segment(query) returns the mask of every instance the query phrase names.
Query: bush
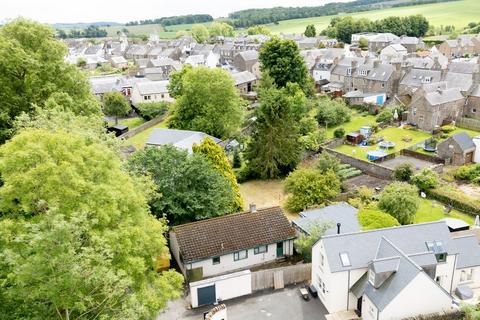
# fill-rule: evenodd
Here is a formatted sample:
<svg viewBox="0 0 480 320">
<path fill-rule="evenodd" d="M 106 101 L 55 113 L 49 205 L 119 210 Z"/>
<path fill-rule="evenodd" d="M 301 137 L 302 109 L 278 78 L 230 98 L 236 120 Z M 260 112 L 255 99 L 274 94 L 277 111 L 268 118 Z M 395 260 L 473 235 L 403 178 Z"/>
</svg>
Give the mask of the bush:
<svg viewBox="0 0 480 320">
<path fill-rule="evenodd" d="M 287 208 L 294 212 L 298 212 L 309 207 L 322 204 L 327 200 L 332 198 L 339 194 L 341 189 L 341 184 L 338 178 L 331 169 L 324 173 L 314 169 L 298 169 L 290 174 L 285 181 L 285 191 L 292 194 L 287 201 Z"/>
<path fill-rule="evenodd" d="M 319 149 L 321 144 L 326 141 L 325 130 L 316 130 L 306 135 L 302 136 L 299 138 L 299 142 L 302 147 L 302 149 L 310 151 L 318 151 Z"/>
<path fill-rule="evenodd" d="M 338 139 L 343 138 L 345 135 L 345 129 L 343 128 L 339 128 L 334 131 L 334 137 Z"/>
<path fill-rule="evenodd" d="M 410 185 L 404 182 L 395 182 L 385 187 L 380 196 L 378 207 L 382 210 L 393 216 L 397 221 L 403 225 L 414 223 L 414 219 L 419 206 L 419 198 L 417 194 L 418 190 L 415 186 Z"/>
<path fill-rule="evenodd" d="M 242 161 L 240 153 L 238 150 L 239 149 L 235 149 L 233 156 L 233 160 L 232 167 L 235 168 L 241 168 L 242 164 Z"/>
<path fill-rule="evenodd" d="M 424 191 L 427 190 L 435 188 L 439 183 L 439 175 L 435 172 L 428 168 L 424 168 L 421 172 L 417 174 L 412 177 L 411 182 L 419 188 L 419 189 Z"/>
<path fill-rule="evenodd" d="M 336 173 L 340 170 L 341 163 L 340 162 L 335 156 L 330 154 L 327 152 L 323 152 L 319 157 L 318 159 L 317 168 L 321 173 L 325 172 L 329 170 L 331 170 Z"/>
<path fill-rule="evenodd" d="M 375 194 L 374 190 L 366 186 L 362 186 L 357 189 L 357 193 L 360 200 L 363 204 L 369 204 L 374 198 L 374 194 Z"/>
<path fill-rule="evenodd" d="M 393 115 L 392 111 L 388 109 L 385 109 L 377 115 L 376 120 L 377 123 L 391 123 L 393 120 Z"/>
<path fill-rule="evenodd" d="M 455 174 L 455 178 L 458 179 L 462 180 L 466 180 L 478 183 L 479 182 L 480 172 L 480 164 L 475 164 L 473 165 L 466 165 L 459 168 L 457 170 Z"/>
<path fill-rule="evenodd" d="M 443 188 L 436 188 L 426 191 L 429 198 L 433 199 L 450 206 L 455 209 L 469 214 L 474 215 L 480 214 L 480 202 L 474 198 L 468 196 L 463 192 L 452 187 L 441 186 Z"/>
<path fill-rule="evenodd" d="M 447 134 L 452 132 L 456 129 L 455 126 L 451 125 L 444 125 L 446 126 L 442 126 L 441 129 L 443 133 Z"/>
<path fill-rule="evenodd" d="M 166 102 L 154 102 L 150 103 L 140 103 L 136 105 L 136 108 L 140 114 L 146 121 L 151 120 L 160 116 L 164 115 L 168 109 L 169 104 Z"/>
<path fill-rule="evenodd" d="M 363 230 L 369 230 L 385 228 L 399 226 L 400 224 L 394 217 L 389 214 L 376 210 L 366 209 L 364 210 L 360 210 L 358 214 L 358 219 L 361 226 Z"/>
<path fill-rule="evenodd" d="M 332 127 L 346 122 L 350 121 L 351 117 L 351 111 L 346 105 L 344 101 L 339 99 L 331 100 L 328 98 L 323 98 L 318 101 L 317 110 L 317 120 L 320 125 Z"/>
<path fill-rule="evenodd" d="M 303 256 L 305 262 L 311 262 L 312 247 L 320 238 L 331 226 L 331 223 L 322 222 L 324 223 L 313 224 L 310 228 L 310 236 L 302 233 L 294 242 L 295 248 L 298 253 Z"/>
<path fill-rule="evenodd" d="M 393 176 L 395 180 L 409 182 L 413 174 L 413 166 L 409 163 L 404 163 L 399 165 L 394 169 L 394 171 Z"/>
</svg>

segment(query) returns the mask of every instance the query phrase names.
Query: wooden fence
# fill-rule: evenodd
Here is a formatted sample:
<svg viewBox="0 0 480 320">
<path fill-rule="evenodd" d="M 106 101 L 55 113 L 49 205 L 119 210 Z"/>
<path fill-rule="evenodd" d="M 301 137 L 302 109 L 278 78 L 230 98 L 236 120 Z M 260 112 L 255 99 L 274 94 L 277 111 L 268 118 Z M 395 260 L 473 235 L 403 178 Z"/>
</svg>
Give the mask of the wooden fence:
<svg viewBox="0 0 480 320">
<path fill-rule="evenodd" d="M 457 121 L 456 125 L 459 127 L 476 131 L 480 131 L 480 120 L 478 119 L 468 118 L 462 117 Z"/>
<path fill-rule="evenodd" d="M 311 280 L 311 263 L 306 264 L 298 264 L 296 265 L 253 272 L 251 274 L 252 287 L 252 291 L 255 291 L 279 287 L 277 286 L 280 282 L 282 286 L 287 285 L 305 282 Z M 281 277 L 281 279 L 277 278 Z"/>
</svg>

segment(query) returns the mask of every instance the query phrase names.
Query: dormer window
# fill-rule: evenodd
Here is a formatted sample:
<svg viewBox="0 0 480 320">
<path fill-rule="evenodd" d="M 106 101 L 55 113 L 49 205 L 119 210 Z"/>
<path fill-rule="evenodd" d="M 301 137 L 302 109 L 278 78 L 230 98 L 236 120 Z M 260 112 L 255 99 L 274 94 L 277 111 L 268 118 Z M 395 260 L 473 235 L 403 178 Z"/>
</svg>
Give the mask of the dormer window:
<svg viewBox="0 0 480 320">
<path fill-rule="evenodd" d="M 423 82 L 426 83 L 431 83 L 432 77 L 429 77 L 427 76 L 425 77 Z"/>
<path fill-rule="evenodd" d="M 351 263 L 349 257 L 347 253 L 340 253 L 340 259 L 343 267 L 347 267 L 351 266 Z"/>
<path fill-rule="evenodd" d="M 368 74 L 368 70 L 361 70 L 359 71 L 360 75 L 365 76 L 369 75 Z"/>
</svg>

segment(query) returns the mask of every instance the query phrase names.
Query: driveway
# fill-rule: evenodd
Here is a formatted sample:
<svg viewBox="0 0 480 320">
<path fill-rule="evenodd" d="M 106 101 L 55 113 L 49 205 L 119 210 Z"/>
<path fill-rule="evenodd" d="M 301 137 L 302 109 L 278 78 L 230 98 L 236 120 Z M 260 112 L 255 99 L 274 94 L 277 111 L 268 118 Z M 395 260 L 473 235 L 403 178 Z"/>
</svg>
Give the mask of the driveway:
<svg viewBox="0 0 480 320">
<path fill-rule="evenodd" d="M 243 297 L 238 298 L 224 302 L 227 307 L 228 320 L 259 320 L 263 319 L 288 320 L 294 319 L 299 320 L 325 320 L 324 316 L 328 313 L 320 300 L 311 298 L 310 301 L 304 301 L 299 294 L 298 290 L 299 286 L 290 286 L 282 290 L 274 291 L 270 290 Z M 198 320 L 203 319 L 203 313 L 209 310 L 211 307 L 195 309 L 196 310 L 185 310 L 185 300 L 177 300 L 169 304 L 169 308 L 164 313 L 160 314 L 157 320 Z"/>
</svg>

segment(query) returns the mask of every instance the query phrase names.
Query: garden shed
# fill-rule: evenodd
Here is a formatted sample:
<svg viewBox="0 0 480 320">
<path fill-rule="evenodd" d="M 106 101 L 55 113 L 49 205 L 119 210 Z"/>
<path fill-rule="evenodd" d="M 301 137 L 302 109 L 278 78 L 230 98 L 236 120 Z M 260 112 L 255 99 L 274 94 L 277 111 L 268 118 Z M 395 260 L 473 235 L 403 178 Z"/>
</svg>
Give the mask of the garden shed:
<svg viewBox="0 0 480 320">
<path fill-rule="evenodd" d="M 351 132 L 346 135 L 346 141 L 351 144 L 353 145 L 357 145 L 361 143 L 364 139 L 364 136 L 358 132 Z"/>
<path fill-rule="evenodd" d="M 439 157 L 448 161 L 453 165 L 457 166 L 461 166 L 467 164 L 472 163 L 476 147 L 472 139 L 467 133 L 461 132 L 450 137 L 444 141 L 438 144 L 438 153 Z"/>
</svg>

